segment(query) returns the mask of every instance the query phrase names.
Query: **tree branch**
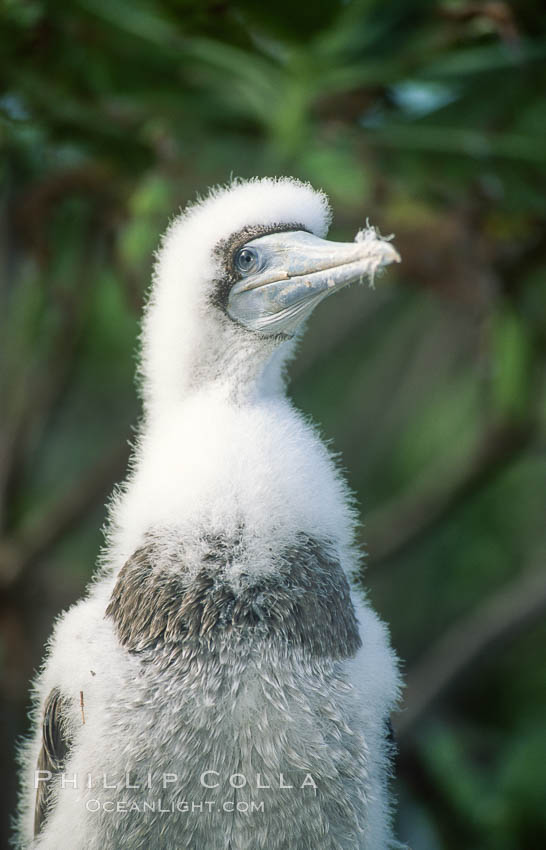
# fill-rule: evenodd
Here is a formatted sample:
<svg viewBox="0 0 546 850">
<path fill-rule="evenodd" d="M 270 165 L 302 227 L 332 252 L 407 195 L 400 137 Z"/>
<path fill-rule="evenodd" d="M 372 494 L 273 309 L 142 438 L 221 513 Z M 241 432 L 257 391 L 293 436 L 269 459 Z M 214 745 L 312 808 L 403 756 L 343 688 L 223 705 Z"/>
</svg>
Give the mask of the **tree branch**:
<svg viewBox="0 0 546 850">
<path fill-rule="evenodd" d="M 446 695 L 463 677 L 468 678 L 493 650 L 507 644 L 532 625 L 546 612 L 546 572 L 542 566 L 530 568 L 487 600 L 476 610 L 451 627 L 424 656 L 408 676 L 404 710 L 397 715 L 395 726 L 398 738 L 403 745 L 439 698 Z"/>
<path fill-rule="evenodd" d="M 64 535 L 80 521 L 87 511 L 92 509 L 110 487 L 124 474 L 129 456 L 129 447 L 123 442 L 73 485 L 55 502 L 49 505 L 43 513 L 13 536 L 0 541 L 0 587 L 5 589 L 21 582 L 29 568 L 41 557 L 54 547 Z"/>
<path fill-rule="evenodd" d="M 403 495 L 392 504 L 375 512 L 370 516 L 365 529 L 366 548 L 370 556 L 370 565 L 374 568 L 413 547 L 477 492 L 485 486 L 502 470 L 515 460 L 518 455 L 529 446 L 536 430 L 530 422 L 519 425 L 504 423 L 487 430 L 470 460 L 447 489 L 434 488 L 416 500 L 413 493 Z"/>
</svg>

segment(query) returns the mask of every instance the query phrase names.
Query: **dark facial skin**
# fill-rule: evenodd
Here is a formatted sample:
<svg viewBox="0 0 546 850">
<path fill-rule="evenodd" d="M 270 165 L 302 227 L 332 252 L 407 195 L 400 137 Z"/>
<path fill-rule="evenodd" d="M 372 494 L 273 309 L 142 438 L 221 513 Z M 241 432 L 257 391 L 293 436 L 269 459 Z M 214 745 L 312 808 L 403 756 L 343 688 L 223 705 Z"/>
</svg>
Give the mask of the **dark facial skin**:
<svg viewBox="0 0 546 850">
<path fill-rule="evenodd" d="M 212 304 L 226 313 L 227 303 L 230 291 L 234 284 L 241 279 L 241 274 L 235 265 L 235 258 L 238 251 L 250 241 L 259 237 L 274 233 L 294 231 L 304 231 L 309 232 L 307 228 L 300 223 L 294 222 L 293 223 L 265 225 L 251 225 L 236 232 L 226 239 L 219 242 L 215 248 L 215 254 L 219 256 L 222 273 L 220 278 L 214 282 L 214 288 L 211 297 Z"/>
</svg>

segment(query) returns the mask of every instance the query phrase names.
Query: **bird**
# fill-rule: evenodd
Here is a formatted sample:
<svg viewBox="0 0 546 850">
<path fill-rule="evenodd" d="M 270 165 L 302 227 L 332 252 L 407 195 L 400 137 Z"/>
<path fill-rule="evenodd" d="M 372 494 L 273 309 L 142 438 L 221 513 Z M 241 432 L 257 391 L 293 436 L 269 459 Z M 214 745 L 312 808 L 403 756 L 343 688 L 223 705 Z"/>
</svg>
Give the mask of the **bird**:
<svg viewBox="0 0 546 850">
<path fill-rule="evenodd" d="M 391 714 L 400 698 L 400 666 L 385 626 L 353 579 L 361 558 L 356 542 L 358 510 L 338 461 L 313 424 L 297 410 L 287 394 L 286 370 L 313 309 L 330 295 L 401 260 L 391 242 L 368 225 L 346 244 L 325 239 L 331 222 L 331 203 L 322 191 L 291 177 L 260 177 L 213 188 L 174 217 L 160 243 L 142 324 L 138 372 L 143 411 L 127 477 L 111 497 L 106 540 L 97 571 L 84 597 L 58 618 L 33 690 L 32 730 L 21 751 L 21 791 L 15 847 L 28 850 L 138 850 L 263 850 L 387 850 L 398 846 L 393 829 Z"/>
</svg>

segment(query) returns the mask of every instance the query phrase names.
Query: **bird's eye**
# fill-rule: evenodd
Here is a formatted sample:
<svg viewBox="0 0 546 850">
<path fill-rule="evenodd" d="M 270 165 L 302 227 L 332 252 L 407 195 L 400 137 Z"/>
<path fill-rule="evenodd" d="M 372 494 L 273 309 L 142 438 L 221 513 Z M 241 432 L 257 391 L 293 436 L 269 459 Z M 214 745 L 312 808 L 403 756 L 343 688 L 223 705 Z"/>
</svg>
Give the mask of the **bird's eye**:
<svg viewBox="0 0 546 850">
<path fill-rule="evenodd" d="M 253 248 L 245 247 L 238 250 L 235 255 L 234 261 L 236 269 L 242 274 L 249 274 L 258 271 L 260 264 L 258 251 Z"/>
</svg>

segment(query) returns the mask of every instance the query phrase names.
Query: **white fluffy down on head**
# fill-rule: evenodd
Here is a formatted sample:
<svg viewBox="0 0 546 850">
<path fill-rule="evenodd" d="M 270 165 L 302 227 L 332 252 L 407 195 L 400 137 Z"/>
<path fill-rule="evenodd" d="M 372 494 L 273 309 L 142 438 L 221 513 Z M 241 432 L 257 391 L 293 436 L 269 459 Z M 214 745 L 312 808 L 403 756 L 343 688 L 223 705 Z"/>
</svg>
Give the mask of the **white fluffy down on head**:
<svg viewBox="0 0 546 850">
<path fill-rule="evenodd" d="M 310 185 L 290 178 L 264 178 L 245 181 L 236 180 L 226 187 L 214 188 L 207 197 L 187 207 L 169 226 L 158 252 L 155 273 L 142 333 L 143 348 L 141 369 L 145 399 L 148 409 L 168 407 L 173 400 L 180 398 L 192 381 L 191 371 L 200 362 L 200 356 L 223 355 L 218 339 L 221 329 L 207 302 L 211 284 L 217 274 L 213 249 L 220 241 L 247 226 L 300 223 L 317 236 L 324 237 L 328 231 L 331 215 L 328 200 L 322 192 L 314 190 Z"/>
</svg>

